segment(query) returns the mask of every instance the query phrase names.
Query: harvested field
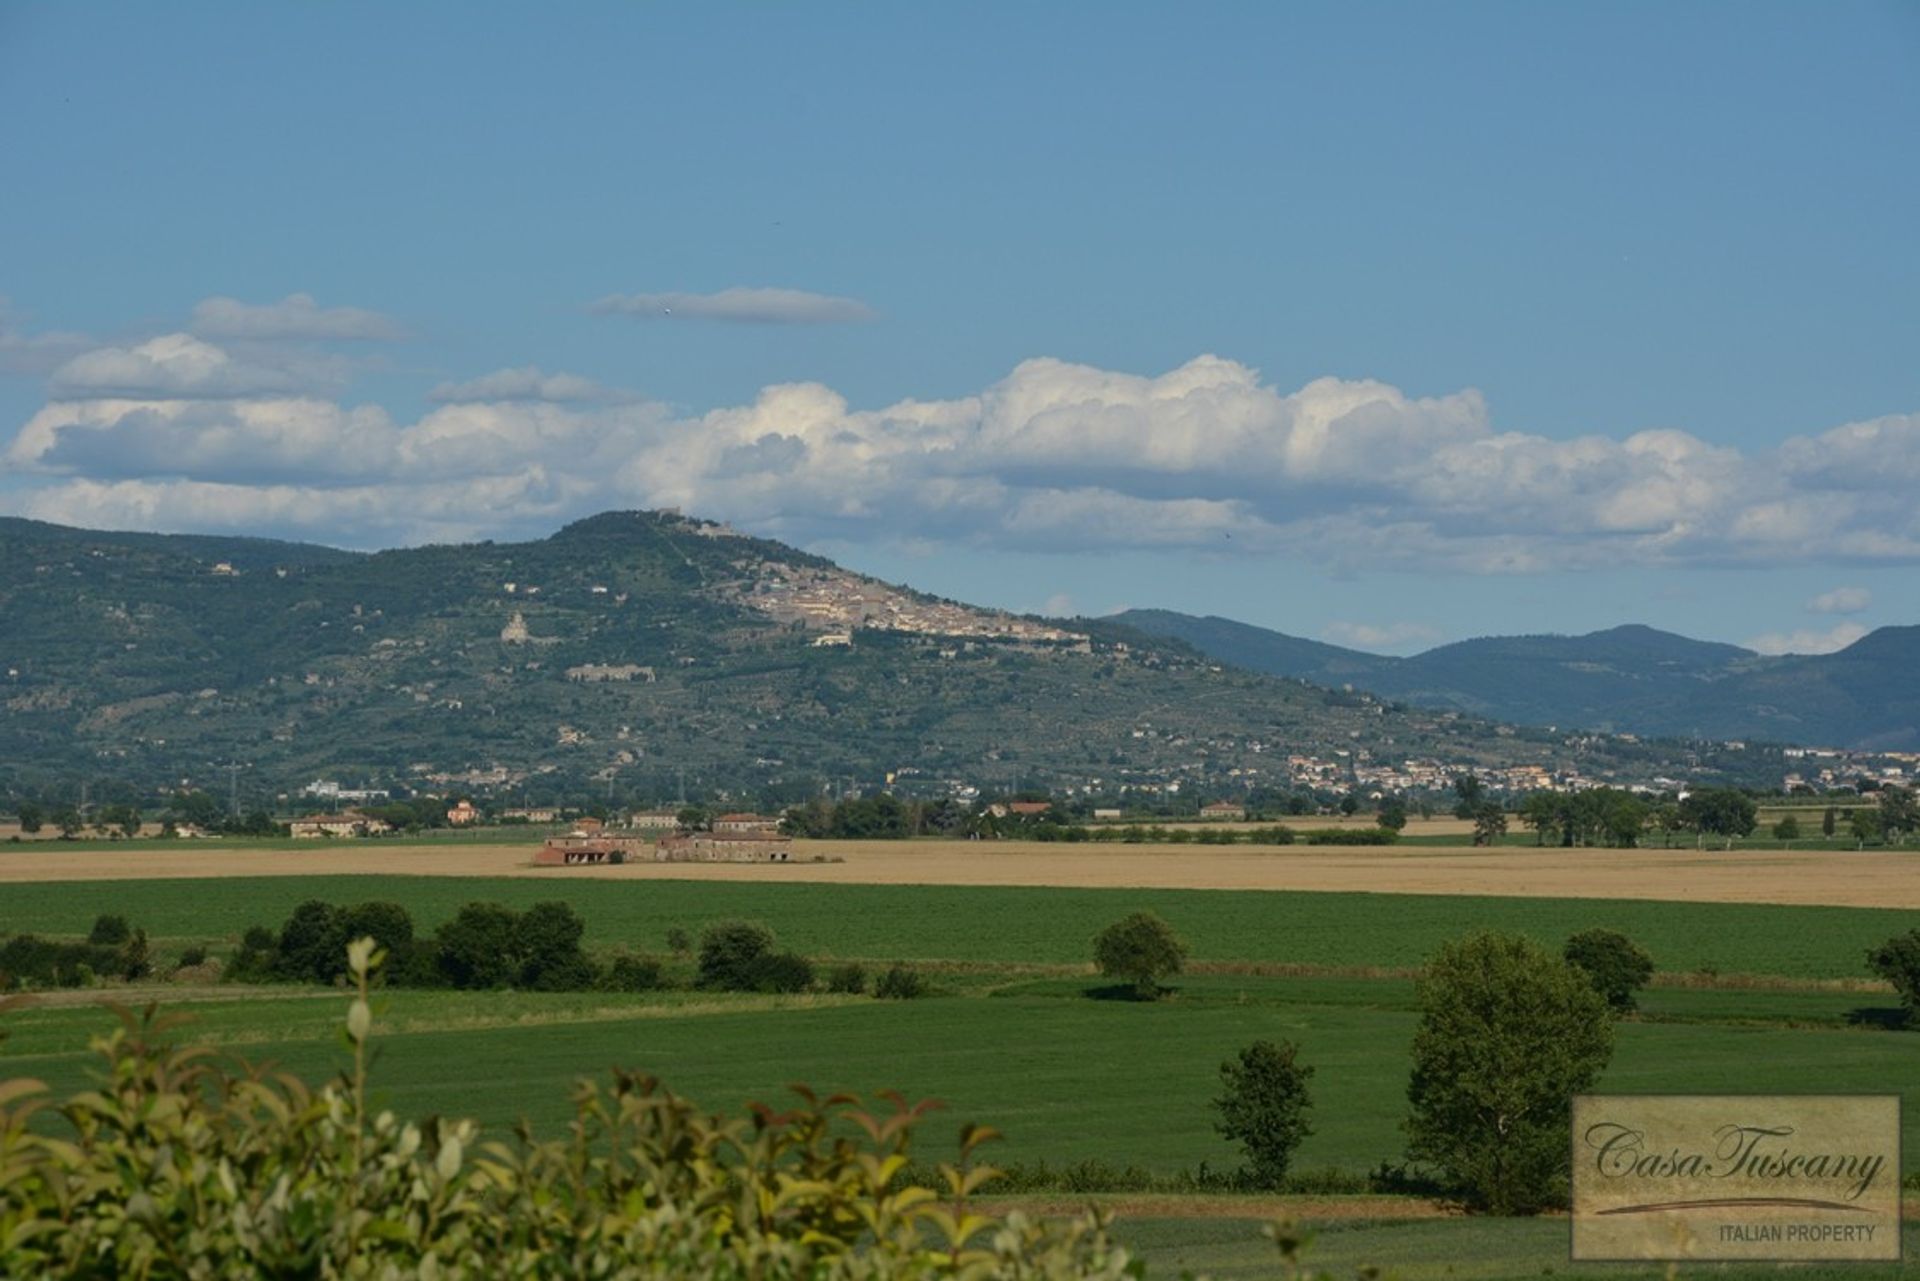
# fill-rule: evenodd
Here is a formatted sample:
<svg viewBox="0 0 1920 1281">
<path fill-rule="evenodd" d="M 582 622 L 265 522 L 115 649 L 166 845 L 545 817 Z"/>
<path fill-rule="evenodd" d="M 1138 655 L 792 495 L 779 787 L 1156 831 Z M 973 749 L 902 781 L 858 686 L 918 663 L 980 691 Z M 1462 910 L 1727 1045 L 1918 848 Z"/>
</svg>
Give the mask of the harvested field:
<svg viewBox="0 0 1920 1281">
<path fill-rule="evenodd" d="M 1518 897 L 1636 899 L 1920 909 L 1920 852 L 1738 851 L 1410 847 L 1269 848 L 950 841 L 883 842 L 801 841 L 791 864 L 655 864 L 535 869 L 530 845 L 423 845 L 366 840 L 305 847 L 194 844 L 191 848 L 63 851 L 45 846 L 0 851 L 0 884 L 55 881 L 373 874 L 695 880 L 720 882 L 1330 891 Z"/>
</svg>

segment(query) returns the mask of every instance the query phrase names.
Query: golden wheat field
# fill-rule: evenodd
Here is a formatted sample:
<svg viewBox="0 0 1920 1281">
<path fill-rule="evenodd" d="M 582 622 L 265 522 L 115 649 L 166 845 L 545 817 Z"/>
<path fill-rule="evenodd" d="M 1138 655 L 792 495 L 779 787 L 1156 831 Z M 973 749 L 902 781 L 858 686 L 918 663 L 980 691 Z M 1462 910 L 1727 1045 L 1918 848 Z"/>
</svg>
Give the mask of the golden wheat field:
<svg viewBox="0 0 1920 1281">
<path fill-rule="evenodd" d="M 194 844 L 175 848 L 67 849 L 44 843 L 0 851 L 0 884 L 42 881 L 381 874 L 893 884 L 1279 890 L 1637 899 L 1920 908 L 1920 852 L 1630 850 L 1439 847 L 1209 847 L 1189 845 L 1064 845 L 1056 843 L 949 841 L 879 842 L 799 841 L 796 862 L 780 865 L 631 863 L 620 866 L 534 868 L 531 844 L 411 845 L 398 840 L 328 842 L 307 847 Z"/>
</svg>

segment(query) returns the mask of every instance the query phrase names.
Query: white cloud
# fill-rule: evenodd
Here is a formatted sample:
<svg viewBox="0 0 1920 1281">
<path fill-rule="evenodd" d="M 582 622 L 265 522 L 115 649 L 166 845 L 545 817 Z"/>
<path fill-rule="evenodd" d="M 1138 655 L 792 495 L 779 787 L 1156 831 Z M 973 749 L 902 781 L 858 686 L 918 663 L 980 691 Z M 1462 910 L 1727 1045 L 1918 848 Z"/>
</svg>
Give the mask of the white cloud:
<svg viewBox="0 0 1920 1281">
<path fill-rule="evenodd" d="M 1413 622 L 1396 622 L 1377 624 L 1337 621 L 1327 625 L 1320 633 L 1323 639 L 1336 644 L 1372 651 L 1399 651 L 1418 646 L 1429 645 L 1442 638 L 1439 630 L 1428 624 Z"/>
<path fill-rule="evenodd" d="M 1809 629 L 1762 634 L 1744 642 L 1746 648 L 1768 655 L 1796 654 L 1809 655 L 1829 654 L 1844 649 L 1868 634 L 1869 629 L 1856 623 L 1842 622 L 1825 631 Z"/>
<path fill-rule="evenodd" d="M 344 368 L 328 357 L 256 346 L 241 350 L 218 346 L 185 333 L 166 333 L 131 346 L 97 347 L 69 359 L 53 371 L 48 388 L 53 396 L 66 399 L 122 398 L 126 399 L 225 398 L 296 392 L 338 380 Z"/>
<path fill-rule="evenodd" d="M 556 403 L 607 403 L 637 399 L 630 394 L 604 387 L 582 376 L 566 373 L 545 374 L 535 366 L 501 369 L 471 380 L 441 383 L 428 394 L 433 401 L 459 403 L 490 401 L 542 401 Z"/>
<path fill-rule="evenodd" d="M 1807 601 L 1805 608 L 1810 613 L 1845 615 L 1863 612 L 1871 605 L 1872 595 L 1868 588 L 1854 586 L 1842 586 L 1818 595 Z"/>
<path fill-rule="evenodd" d="M 1672 430 L 1560 439 L 1496 429 L 1478 392 L 1416 398 L 1378 381 L 1321 379 L 1285 392 L 1240 363 L 1206 355 L 1154 377 L 1035 358 L 972 396 L 859 409 L 820 383 L 770 385 L 749 402 L 687 417 L 659 403 L 623 398 L 579 376 L 518 367 L 435 388 L 438 405 L 414 421 L 397 421 L 378 405 L 348 405 L 316 389 L 339 371 L 303 348 L 167 334 L 133 346 L 98 348 L 66 362 L 53 380 L 56 397 L 22 427 L 3 455 L 10 468 L 39 475 L 36 503 L 98 514 L 123 505 L 117 524 L 164 519 L 185 528 L 199 511 L 250 512 L 249 485 L 276 520 L 306 519 L 318 535 L 336 518 L 363 545 L 382 529 L 407 542 L 471 527 L 500 535 L 536 532 L 544 521 L 612 507 L 675 506 L 790 541 L 1091 550 L 1182 548 L 1209 555 L 1289 556 L 1339 568 L 1527 572 L 1630 565 L 1920 564 L 1920 510 L 1901 486 L 1876 487 L 1814 463 L 1870 444 L 1882 472 L 1920 471 L 1920 435 L 1904 417 L 1850 425 L 1751 455 Z M 1434 638 L 1371 624 L 1347 642 L 1384 648 Z"/>
<path fill-rule="evenodd" d="M 228 297 L 208 297 L 194 308 L 190 330 L 200 337 L 215 339 L 290 340 L 352 340 L 393 341 L 405 336 L 399 324 L 377 312 L 354 307 L 321 307 L 310 294 L 296 293 L 271 304 L 250 304 Z"/>
<path fill-rule="evenodd" d="M 0 372 L 15 374 L 43 376 L 72 358 L 97 344 L 83 334 L 59 331 L 28 332 L 22 320 L 13 310 L 7 298 L 0 296 Z"/>
<path fill-rule="evenodd" d="M 590 310 L 600 314 L 622 314 L 677 319 L 698 319 L 767 324 L 821 324 L 859 322 L 874 319 L 878 313 L 859 300 L 790 289 L 734 287 L 707 294 L 675 292 L 608 295 L 592 304 Z"/>
</svg>

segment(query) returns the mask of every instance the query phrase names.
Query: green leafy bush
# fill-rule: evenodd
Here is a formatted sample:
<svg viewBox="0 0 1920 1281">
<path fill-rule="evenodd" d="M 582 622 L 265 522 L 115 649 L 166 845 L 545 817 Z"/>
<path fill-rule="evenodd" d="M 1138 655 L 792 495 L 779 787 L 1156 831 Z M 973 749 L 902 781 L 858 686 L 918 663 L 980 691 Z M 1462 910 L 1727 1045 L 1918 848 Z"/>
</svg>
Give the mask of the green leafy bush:
<svg viewBox="0 0 1920 1281">
<path fill-rule="evenodd" d="M 609 1085 L 585 1082 L 574 1093 L 574 1120 L 564 1140 L 488 1140 L 472 1121 L 436 1118 L 416 1123 L 368 1107 L 369 986 L 377 956 L 369 939 L 351 945 L 355 993 L 346 1018 L 353 1065 L 343 1078 L 315 1090 L 290 1077 L 170 1043 L 171 1019 L 123 1014 L 121 1027 L 93 1043 L 106 1062 L 105 1080 L 57 1110 L 71 1132 L 57 1135 L 36 1081 L 0 1081 L 0 1276 L 161 1280 L 207 1277 L 453 1277 L 551 1281 L 584 1277 L 702 1277 L 796 1281 L 1131 1277 L 1139 1268 L 1095 1214 L 1044 1220 L 985 1212 L 971 1200 L 995 1172 L 974 1159 L 992 1130 L 963 1128 L 958 1161 L 937 1167 L 938 1189 L 895 1185 L 927 1103 L 870 1115 L 844 1095 L 824 1102 L 807 1090 L 781 1110 L 755 1104 L 745 1118 L 713 1118 L 648 1076 L 616 1071 Z"/>
<path fill-rule="evenodd" d="M 600 980 L 600 986 L 610 991 L 631 992 L 651 991 L 663 986 L 662 968 L 658 962 L 646 957 L 619 952 L 612 958 Z"/>
<path fill-rule="evenodd" d="M 727 990 L 754 990 L 757 979 L 757 968 L 762 960 L 774 952 L 776 942 L 773 931 L 761 923 L 744 921 L 727 921 L 710 925 L 703 932 L 699 946 L 697 984 L 704 988 Z"/>
<path fill-rule="evenodd" d="M 793 953 L 776 953 L 760 957 L 753 965 L 749 991 L 789 994 L 807 991 L 812 985 L 814 977 L 812 966 L 805 958 Z"/>
<path fill-rule="evenodd" d="M 886 970 L 875 984 L 874 996 L 879 999 L 893 999 L 898 1000 L 917 999 L 926 994 L 926 986 L 923 978 L 918 971 L 902 963 L 895 963 Z"/>
<path fill-rule="evenodd" d="M 866 991 L 868 983 L 868 974 L 865 966 L 856 962 L 851 962 L 836 966 L 829 973 L 827 980 L 827 988 L 829 992 L 848 994 L 861 994 Z"/>
<path fill-rule="evenodd" d="M 90 929 L 87 942 L 97 946 L 118 946 L 128 941 L 131 935 L 131 928 L 125 916 L 114 914 L 104 914 L 97 916 Z"/>
<path fill-rule="evenodd" d="M 1648 954 L 1624 934 L 1608 929 L 1591 929 L 1570 937 L 1563 950 L 1563 958 L 1587 975 L 1593 986 L 1616 1012 L 1630 1011 L 1636 1007 L 1636 994 L 1651 978 L 1655 966 Z"/>
</svg>

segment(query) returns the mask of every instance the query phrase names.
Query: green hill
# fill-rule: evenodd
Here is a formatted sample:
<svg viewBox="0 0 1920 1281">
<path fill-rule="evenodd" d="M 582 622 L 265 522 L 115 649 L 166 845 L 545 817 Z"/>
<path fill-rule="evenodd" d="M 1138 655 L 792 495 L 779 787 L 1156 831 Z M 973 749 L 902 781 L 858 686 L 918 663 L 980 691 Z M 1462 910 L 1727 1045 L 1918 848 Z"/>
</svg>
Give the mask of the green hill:
<svg viewBox="0 0 1920 1281">
<path fill-rule="evenodd" d="M 675 514 L 623 512 L 582 520 L 539 542 L 426 547 L 366 554 L 255 540 L 99 533 L 19 521 L 0 522 L 0 786 L 37 787 L 76 779 L 141 788 L 226 783 L 233 766 L 250 796 L 283 794 L 320 775 L 350 784 L 467 787 L 523 796 L 611 792 L 648 797 L 721 786 L 754 796 L 808 795 L 825 780 L 995 787 L 1179 782 L 1202 793 L 1285 785 L 1289 753 L 1341 761 L 1427 758 L 1462 764 L 1536 763 L 1621 779 L 1689 769 L 1686 750 L 1493 727 L 1464 714 L 1389 707 L 1377 699 L 1218 665 L 1182 643 L 1109 621 L 1047 622 L 968 608 L 850 574 L 817 557 Z"/>
</svg>

